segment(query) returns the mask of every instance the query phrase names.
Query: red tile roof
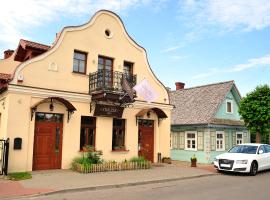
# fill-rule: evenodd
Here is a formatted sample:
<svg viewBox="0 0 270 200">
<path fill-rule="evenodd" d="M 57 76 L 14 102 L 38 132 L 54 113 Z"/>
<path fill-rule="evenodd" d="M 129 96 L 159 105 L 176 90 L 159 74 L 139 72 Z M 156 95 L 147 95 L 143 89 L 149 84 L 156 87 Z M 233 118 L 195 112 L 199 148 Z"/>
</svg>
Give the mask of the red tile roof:
<svg viewBox="0 0 270 200">
<path fill-rule="evenodd" d="M 24 49 L 28 47 L 38 49 L 47 51 L 50 47 L 50 46 L 38 43 L 35 42 L 22 39 L 21 38 L 20 43 L 21 45 Z"/>
<path fill-rule="evenodd" d="M 12 76 L 11 74 L 0 73 L 0 80 L 4 80 L 7 81 L 11 80 Z"/>
</svg>

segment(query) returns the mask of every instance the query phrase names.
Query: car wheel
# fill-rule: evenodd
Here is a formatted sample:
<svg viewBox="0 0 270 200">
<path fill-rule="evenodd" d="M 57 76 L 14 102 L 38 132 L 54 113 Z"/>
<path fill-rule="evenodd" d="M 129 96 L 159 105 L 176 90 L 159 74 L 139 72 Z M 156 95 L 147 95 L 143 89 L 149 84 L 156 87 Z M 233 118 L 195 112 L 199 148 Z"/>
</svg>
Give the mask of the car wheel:
<svg viewBox="0 0 270 200">
<path fill-rule="evenodd" d="M 255 176 L 257 174 L 258 170 L 258 165 L 254 160 L 251 164 L 250 170 L 250 174 L 251 176 Z"/>
</svg>

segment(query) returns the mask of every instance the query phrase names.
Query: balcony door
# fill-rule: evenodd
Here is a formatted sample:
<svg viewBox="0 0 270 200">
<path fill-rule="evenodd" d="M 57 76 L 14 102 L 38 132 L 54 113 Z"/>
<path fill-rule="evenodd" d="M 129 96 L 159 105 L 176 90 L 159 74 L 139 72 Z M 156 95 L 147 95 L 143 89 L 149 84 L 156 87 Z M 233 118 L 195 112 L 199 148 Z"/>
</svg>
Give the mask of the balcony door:
<svg viewBox="0 0 270 200">
<path fill-rule="evenodd" d="M 100 56 L 99 55 L 98 62 L 98 87 L 99 87 L 103 88 L 108 89 L 112 88 L 113 84 L 113 59 L 111 58 Z"/>
</svg>

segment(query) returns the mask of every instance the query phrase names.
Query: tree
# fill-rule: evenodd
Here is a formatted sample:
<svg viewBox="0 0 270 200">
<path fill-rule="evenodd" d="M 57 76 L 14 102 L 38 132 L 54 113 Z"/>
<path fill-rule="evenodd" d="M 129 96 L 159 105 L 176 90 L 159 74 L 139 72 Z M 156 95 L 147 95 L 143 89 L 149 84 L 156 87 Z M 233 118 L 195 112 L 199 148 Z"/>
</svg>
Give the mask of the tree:
<svg viewBox="0 0 270 200">
<path fill-rule="evenodd" d="M 257 86 L 255 90 L 250 93 L 240 101 L 239 113 L 242 117 L 245 123 L 248 128 L 252 133 L 256 133 L 256 142 L 259 143 L 262 141 L 262 137 L 266 139 L 269 135 L 270 125 L 270 89 L 268 85 L 260 85 L 262 86 Z M 263 141 L 266 142 L 266 140 Z"/>
</svg>

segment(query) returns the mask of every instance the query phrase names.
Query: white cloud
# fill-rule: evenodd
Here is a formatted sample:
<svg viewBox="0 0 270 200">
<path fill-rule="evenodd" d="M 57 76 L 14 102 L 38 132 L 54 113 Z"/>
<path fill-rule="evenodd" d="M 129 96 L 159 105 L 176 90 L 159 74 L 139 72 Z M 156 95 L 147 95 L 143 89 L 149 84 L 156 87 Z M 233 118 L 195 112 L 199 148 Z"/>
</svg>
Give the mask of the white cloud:
<svg viewBox="0 0 270 200">
<path fill-rule="evenodd" d="M 225 31 L 241 30 L 248 31 L 255 30 L 259 30 L 270 26 L 270 0 L 207 0 L 179 0 L 180 10 L 180 18 L 181 18 L 190 25 L 199 26 L 217 26 Z M 192 23 L 195 21 L 194 25 Z"/>
<path fill-rule="evenodd" d="M 212 68 L 210 69 L 206 72 L 199 74 L 196 75 L 191 78 L 196 79 L 198 79 L 205 78 L 216 75 L 220 75 L 230 73 L 235 73 L 247 70 L 254 68 L 261 67 L 268 67 L 270 70 L 270 54 L 257 58 L 250 59 L 246 62 L 248 63 L 240 64 L 233 66 L 226 69 L 222 69 Z"/>
<path fill-rule="evenodd" d="M 183 45 L 177 45 L 175 46 L 169 47 L 165 49 L 161 50 L 161 53 L 166 53 L 174 51 L 183 47 Z"/>
<path fill-rule="evenodd" d="M 85 14 L 89 15 L 96 11 L 100 9 L 105 9 L 112 10 L 118 12 L 140 5 L 149 5 L 153 0 L 48 0 L 44 1 L 32 0 L 9 0 L 1 2 L 0 11 L 0 48 L 15 48 L 20 38 L 28 38 L 26 33 L 31 31 L 31 29 L 41 26 L 45 23 L 49 23 L 61 18 L 70 18 L 79 17 Z"/>
</svg>

